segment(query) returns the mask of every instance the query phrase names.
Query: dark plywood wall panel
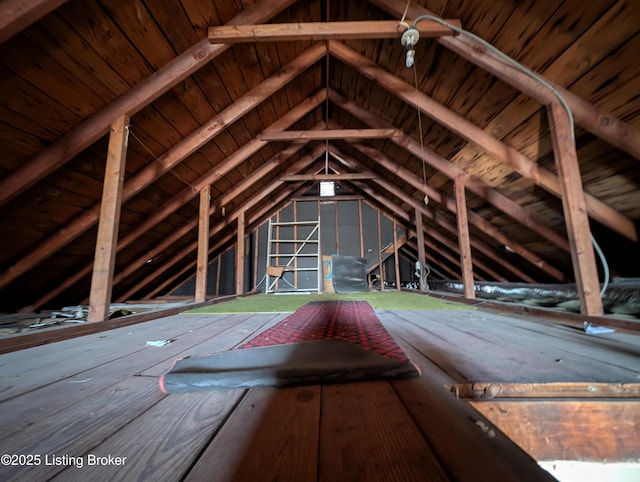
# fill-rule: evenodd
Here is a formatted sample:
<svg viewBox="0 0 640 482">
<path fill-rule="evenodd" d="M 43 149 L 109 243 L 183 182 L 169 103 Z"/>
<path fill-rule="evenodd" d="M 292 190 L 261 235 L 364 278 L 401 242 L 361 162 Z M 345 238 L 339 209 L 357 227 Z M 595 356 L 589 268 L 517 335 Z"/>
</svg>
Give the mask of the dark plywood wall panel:
<svg viewBox="0 0 640 482">
<path fill-rule="evenodd" d="M 337 216 L 338 214 L 338 244 L 341 256 L 351 256 L 360 257 L 360 232 L 358 208 L 358 201 L 340 201 L 338 204 Z"/>
<path fill-rule="evenodd" d="M 337 241 L 335 220 L 336 212 L 336 203 L 333 201 L 320 201 L 321 217 L 321 250 L 323 255 L 338 254 L 338 250 Z"/>
<path fill-rule="evenodd" d="M 230 295 L 235 294 L 235 246 L 222 254 L 221 258 L 220 281 L 219 295 Z"/>
</svg>

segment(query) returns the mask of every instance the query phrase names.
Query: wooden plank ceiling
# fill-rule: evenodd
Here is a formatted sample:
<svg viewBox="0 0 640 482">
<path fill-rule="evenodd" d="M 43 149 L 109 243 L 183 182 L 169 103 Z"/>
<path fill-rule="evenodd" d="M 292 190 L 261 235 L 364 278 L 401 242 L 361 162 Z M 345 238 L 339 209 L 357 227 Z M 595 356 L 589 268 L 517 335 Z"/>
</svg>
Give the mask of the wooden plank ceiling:
<svg viewBox="0 0 640 482">
<path fill-rule="evenodd" d="M 485 58 L 476 51 L 474 63 L 455 52 L 468 48 L 459 37 L 422 38 L 416 47 L 415 70 L 405 68 L 405 51 L 398 38 L 354 38 L 326 41 L 298 40 L 210 44 L 207 27 L 228 24 L 400 20 L 405 1 L 240 0 L 232 2 L 190 0 L 150 1 L 84 0 L 44 1 L 21 16 L 18 0 L 9 1 L 0 26 L 0 310 L 72 304 L 87 300 L 95 244 L 110 124 L 120 115 L 130 114 L 129 139 L 113 297 L 143 297 L 173 277 L 174 285 L 194 273 L 176 274 L 196 257 L 199 191 L 210 183 L 213 203 L 211 251 L 215 255 L 234 242 L 235 218 L 246 207 L 247 232 L 311 181 L 290 176 L 316 172 L 324 167 L 325 145 L 322 135 L 280 131 L 350 129 L 330 142 L 332 166 L 343 173 L 366 173 L 341 182 L 414 231 L 414 212 L 424 212 L 426 233 L 434 233 L 435 246 L 457 245 L 453 178 L 462 176 L 466 188 L 473 256 L 486 279 L 545 282 L 572 281 L 573 277 L 561 200 L 551 192 L 557 179 L 546 109 L 538 102 L 476 64 Z M 635 1 L 467 0 L 410 2 L 407 19 L 427 10 L 453 20 L 569 92 L 577 121 L 576 143 L 592 230 L 608 257 L 613 275 L 640 277 L 636 228 L 640 219 L 640 65 L 636 58 L 640 45 L 640 3 Z M 449 264 L 437 249 L 426 251 L 434 266 Z"/>
</svg>

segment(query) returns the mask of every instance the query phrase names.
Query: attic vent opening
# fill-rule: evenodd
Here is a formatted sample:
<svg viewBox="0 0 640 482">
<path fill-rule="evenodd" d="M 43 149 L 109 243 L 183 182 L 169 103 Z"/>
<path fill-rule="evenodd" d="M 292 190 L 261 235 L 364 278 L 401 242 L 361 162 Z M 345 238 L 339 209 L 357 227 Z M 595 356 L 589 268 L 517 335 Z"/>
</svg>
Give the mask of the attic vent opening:
<svg viewBox="0 0 640 482">
<path fill-rule="evenodd" d="M 330 197 L 335 195 L 335 188 L 334 181 L 321 181 L 320 184 L 320 196 L 323 197 Z"/>
</svg>

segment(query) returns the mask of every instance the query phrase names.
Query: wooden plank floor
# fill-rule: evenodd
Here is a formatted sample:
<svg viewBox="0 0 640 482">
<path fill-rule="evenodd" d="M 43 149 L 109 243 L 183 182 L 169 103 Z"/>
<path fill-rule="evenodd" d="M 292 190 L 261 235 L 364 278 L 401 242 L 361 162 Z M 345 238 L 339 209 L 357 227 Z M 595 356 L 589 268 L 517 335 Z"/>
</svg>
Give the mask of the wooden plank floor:
<svg viewBox="0 0 640 482">
<path fill-rule="evenodd" d="M 0 355 L 0 454 L 15 454 L 14 463 L 0 465 L 0 480 L 203 480 L 380 481 L 553 480 L 468 403 L 454 397 L 443 385 L 470 383 L 609 382 L 631 384 L 640 382 L 640 344 L 637 336 L 618 333 L 592 338 L 569 327 L 538 323 L 470 310 L 456 311 L 378 311 L 378 317 L 424 373 L 419 379 L 277 389 L 225 390 L 183 395 L 165 395 L 158 390 L 158 376 L 168 370 L 174 359 L 229 350 L 283 319 L 288 314 L 180 315 Z M 173 340 L 163 347 L 146 346 L 147 340 Z"/>
</svg>

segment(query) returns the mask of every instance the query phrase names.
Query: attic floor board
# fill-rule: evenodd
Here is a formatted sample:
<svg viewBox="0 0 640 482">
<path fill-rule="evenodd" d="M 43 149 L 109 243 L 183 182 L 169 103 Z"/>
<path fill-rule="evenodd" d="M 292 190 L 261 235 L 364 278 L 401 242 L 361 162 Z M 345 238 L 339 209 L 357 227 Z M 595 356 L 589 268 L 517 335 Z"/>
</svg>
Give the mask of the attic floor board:
<svg viewBox="0 0 640 482">
<path fill-rule="evenodd" d="M 183 314 L 6 354 L 0 355 L 0 454 L 40 455 L 40 462 L 28 467 L 0 466 L 0 480 L 314 480 L 476 480 L 485 463 L 489 480 L 549 480 L 528 457 L 499 434 L 488 442 L 473 422 L 485 419 L 468 404 L 452 396 L 443 385 L 476 380 L 483 382 L 613 381 L 630 384 L 640 382 L 640 342 L 635 335 L 617 333 L 606 337 L 588 337 L 578 331 L 476 311 L 378 310 L 380 320 L 423 371 L 422 378 L 395 382 L 375 382 L 276 389 L 226 390 L 184 395 L 164 395 L 158 390 L 157 376 L 168 369 L 173 359 L 189 354 L 196 356 L 231 349 L 284 318 L 287 314 Z M 482 443 L 472 471 L 455 462 L 460 447 L 470 450 Z M 89 465 L 90 456 L 119 457 L 109 465 Z M 146 340 L 173 339 L 164 347 L 147 347 Z M 563 363 L 548 361 L 561 355 Z"/>
</svg>

